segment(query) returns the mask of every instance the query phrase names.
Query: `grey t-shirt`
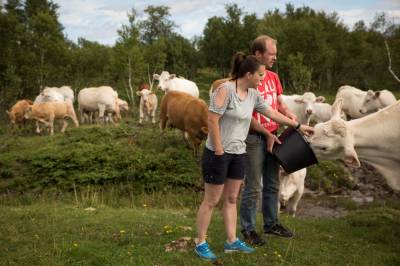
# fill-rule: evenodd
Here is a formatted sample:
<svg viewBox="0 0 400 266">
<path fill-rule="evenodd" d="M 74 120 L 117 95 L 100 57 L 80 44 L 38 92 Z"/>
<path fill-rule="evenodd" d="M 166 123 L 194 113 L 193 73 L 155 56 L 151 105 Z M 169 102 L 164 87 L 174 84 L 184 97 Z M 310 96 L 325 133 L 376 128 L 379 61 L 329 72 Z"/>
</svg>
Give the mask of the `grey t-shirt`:
<svg viewBox="0 0 400 266">
<path fill-rule="evenodd" d="M 235 154 L 242 154 L 246 152 L 246 147 L 245 140 L 247 136 L 253 111 L 262 112 L 269 106 L 256 89 L 249 89 L 245 99 L 241 100 L 236 93 L 236 86 L 235 82 L 229 81 L 223 84 L 213 92 L 210 101 L 209 111 L 222 115 L 219 121 L 219 125 L 221 140 L 224 152 Z M 215 101 L 217 93 L 221 89 L 227 91 L 225 103 L 218 107 Z M 209 134 L 206 143 L 207 148 L 214 151 L 215 149 Z"/>
</svg>

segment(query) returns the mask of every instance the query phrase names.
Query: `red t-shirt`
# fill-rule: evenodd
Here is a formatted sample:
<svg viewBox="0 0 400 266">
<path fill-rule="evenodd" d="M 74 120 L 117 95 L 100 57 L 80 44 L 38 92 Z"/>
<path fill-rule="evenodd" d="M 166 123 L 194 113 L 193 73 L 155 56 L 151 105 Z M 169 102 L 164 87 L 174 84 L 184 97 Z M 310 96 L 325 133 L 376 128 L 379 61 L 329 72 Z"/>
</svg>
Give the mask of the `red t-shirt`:
<svg viewBox="0 0 400 266">
<path fill-rule="evenodd" d="M 267 102 L 270 107 L 278 111 L 278 102 L 277 97 L 282 94 L 283 91 L 278 75 L 272 71 L 266 70 L 265 76 L 263 81 L 261 85 L 257 88 L 261 95 Z M 269 131 L 272 132 L 276 131 L 279 127 L 279 124 L 273 120 L 257 112 L 253 112 L 253 117 L 265 128 Z"/>
</svg>

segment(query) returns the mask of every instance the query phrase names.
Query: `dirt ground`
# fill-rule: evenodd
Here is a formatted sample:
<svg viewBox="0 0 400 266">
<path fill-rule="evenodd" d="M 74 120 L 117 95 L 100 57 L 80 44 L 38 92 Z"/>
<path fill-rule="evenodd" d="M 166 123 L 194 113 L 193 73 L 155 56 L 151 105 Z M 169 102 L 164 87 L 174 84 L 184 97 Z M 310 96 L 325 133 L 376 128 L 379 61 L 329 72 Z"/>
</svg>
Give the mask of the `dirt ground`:
<svg viewBox="0 0 400 266">
<path fill-rule="evenodd" d="M 400 192 L 392 190 L 387 184 L 383 176 L 382 176 L 370 166 L 363 163 L 360 168 L 352 169 L 348 169 L 351 174 L 356 185 L 353 190 L 347 189 L 339 189 L 338 192 L 333 195 L 328 195 L 321 191 L 313 191 L 306 189 L 303 196 L 298 205 L 296 216 L 299 217 L 341 217 L 347 215 L 348 211 L 338 203 L 340 198 L 346 198 L 360 205 L 366 204 L 370 204 L 374 202 L 381 201 L 386 198 L 393 197 L 400 199 Z"/>
</svg>

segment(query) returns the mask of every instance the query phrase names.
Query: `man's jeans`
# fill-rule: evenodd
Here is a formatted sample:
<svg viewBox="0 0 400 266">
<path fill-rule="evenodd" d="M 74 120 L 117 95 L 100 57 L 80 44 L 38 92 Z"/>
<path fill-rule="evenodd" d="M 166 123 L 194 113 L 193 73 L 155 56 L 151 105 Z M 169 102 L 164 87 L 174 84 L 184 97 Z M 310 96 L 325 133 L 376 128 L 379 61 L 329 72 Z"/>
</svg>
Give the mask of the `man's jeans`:
<svg viewBox="0 0 400 266">
<path fill-rule="evenodd" d="M 256 231 L 257 199 L 262 187 L 262 209 L 264 224 L 264 231 L 270 230 L 278 221 L 278 202 L 279 180 L 279 165 L 274 157 L 266 151 L 266 140 L 263 136 L 255 134 L 249 134 L 246 140 L 247 149 L 247 153 L 249 161 L 246 168 L 245 175 L 245 184 L 242 193 L 240 208 L 240 217 L 242 229 L 249 231 Z M 262 179 L 262 186 L 261 183 L 261 177 Z"/>
</svg>

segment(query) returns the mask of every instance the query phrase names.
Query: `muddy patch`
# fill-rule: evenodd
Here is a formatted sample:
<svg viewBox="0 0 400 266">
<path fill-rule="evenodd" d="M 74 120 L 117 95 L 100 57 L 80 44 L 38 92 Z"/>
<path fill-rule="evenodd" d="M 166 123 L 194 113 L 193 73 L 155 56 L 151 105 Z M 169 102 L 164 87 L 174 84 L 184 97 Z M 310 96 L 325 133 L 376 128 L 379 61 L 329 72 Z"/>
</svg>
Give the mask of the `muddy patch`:
<svg viewBox="0 0 400 266">
<path fill-rule="evenodd" d="M 296 217 L 314 217 L 335 218 L 339 218 L 347 215 L 348 211 L 344 208 L 339 206 L 331 201 L 325 198 L 319 198 L 309 197 L 305 196 L 299 203 L 296 214 Z"/>
</svg>

